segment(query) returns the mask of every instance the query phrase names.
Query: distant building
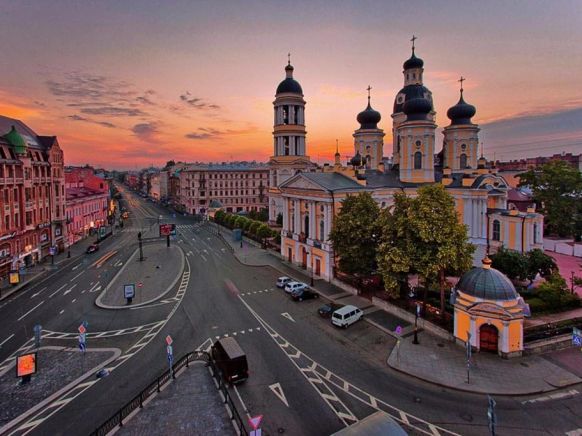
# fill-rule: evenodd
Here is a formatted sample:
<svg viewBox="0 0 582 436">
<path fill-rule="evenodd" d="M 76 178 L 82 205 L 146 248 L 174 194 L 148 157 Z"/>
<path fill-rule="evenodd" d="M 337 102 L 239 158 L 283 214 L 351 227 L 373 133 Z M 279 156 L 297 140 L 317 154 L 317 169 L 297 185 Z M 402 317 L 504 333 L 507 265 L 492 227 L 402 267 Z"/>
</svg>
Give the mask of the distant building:
<svg viewBox="0 0 582 436">
<path fill-rule="evenodd" d="M 173 191 L 175 207 L 188 213 L 195 214 L 206 214 L 211 203 L 221 204 L 223 209 L 228 212 L 243 212 L 256 211 L 268 207 L 269 167 L 263 164 L 199 164 L 185 166 L 175 172 Z"/>
<path fill-rule="evenodd" d="M 66 245 L 64 172 L 63 171 L 63 153 L 55 136 L 39 136 L 23 122 L 0 115 L 0 210 L 2 214 L 0 221 L 0 277 L 5 277 L 9 271 L 24 265 L 31 265 L 49 255 L 51 245 L 62 251 Z"/>
<path fill-rule="evenodd" d="M 108 220 L 109 210 L 109 186 L 107 182 L 104 178 L 96 176 L 92 167 L 70 167 L 65 169 L 66 215 L 67 219 L 68 241 L 68 245 L 71 245 L 95 232 L 100 228 L 109 224 Z"/>
<path fill-rule="evenodd" d="M 503 162 L 496 162 L 496 167 L 501 171 L 525 171 L 538 168 L 549 162 L 557 160 L 567 162 L 580 171 L 582 171 L 582 154 L 563 153 L 561 154 L 555 154 L 551 156 L 541 156 L 533 158 L 528 158 Z"/>
</svg>

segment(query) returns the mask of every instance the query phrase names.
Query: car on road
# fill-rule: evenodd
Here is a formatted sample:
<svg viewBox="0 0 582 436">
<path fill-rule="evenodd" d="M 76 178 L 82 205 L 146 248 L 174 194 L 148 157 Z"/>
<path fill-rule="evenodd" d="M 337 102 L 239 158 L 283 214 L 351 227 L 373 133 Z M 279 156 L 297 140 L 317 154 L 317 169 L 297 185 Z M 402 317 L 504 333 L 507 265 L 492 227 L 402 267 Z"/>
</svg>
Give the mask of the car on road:
<svg viewBox="0 0 582 436">
<path fill-rule="evenodd" d="M 89 254 L 93 253 L 99 250 L 99 245 L 95 244 L 92 244 L 87 248 L 86 253 Z"/>
<path fill-rule="evenodd" d="M 292 292 L 291 297 L 296 301 L 301 301 L 309 299 L 314 299 L 319 298 L 319 294 L 316 292 L 310 289 L 306 288 Z"/>
<path fill-rule="evenodd" d="M 244 352 L 236 340 L 232 337 L 224 337 L 215 342 L 211 348 L 211 357 L 213 361 L 219 369 L 225 381 L 231 384 L 239 383 L 247 379 L 249 375 L 247 359 Z"/>
<path fill-rule="evenodd" d="M 292 281 L 292 279 L 286 276 L 282 276 L 277 279 L 276 286 L 279 288 L 284 288 L 285 286 L 288 282 Z"/>
<path fill-rule="evenodd" d="M 318 313 L 321 317 L 326 318 L 331 318 L 332 313 L 344 306 L 339 304 L 333 303 L 328 303 L 318 309 Z"/>
<path fill-rule="evenodd" d="M 289 281 L 285 286 L 285 292 L 291 294 L 296 291 L 308 288 L 307 284 L 299 282 L 293 281 Z"/>
<path fill-rule="evenodd" d="M 333 312 L 331 320 L 333 324 L 337 326 L 346 328 L 350 325 L 363 318 L 363 314 L 362 310 L 352 305 L 347 305 Z"/>
</svg>

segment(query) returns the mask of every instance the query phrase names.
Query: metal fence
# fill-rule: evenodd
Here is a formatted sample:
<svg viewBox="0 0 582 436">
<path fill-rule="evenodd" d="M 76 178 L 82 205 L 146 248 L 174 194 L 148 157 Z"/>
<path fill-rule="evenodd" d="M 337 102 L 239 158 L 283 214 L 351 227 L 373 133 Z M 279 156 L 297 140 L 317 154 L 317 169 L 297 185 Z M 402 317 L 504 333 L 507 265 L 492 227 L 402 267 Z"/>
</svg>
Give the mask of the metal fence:
<svg viewBox="0 0 582 436">
<path fill-rule="evenodd" d="M 205 361 L 210 368 L 212 375 L 216 382 L 219 390 L 222 394 L 224 398 L 224 403 L 228 405 L 232 415 L 231 418 L 235 425 L 240 435 L 247 436 L 248 433 L 224 382 L 218 369 L 212 360 L 210 354 L 204 351 L 194 351 L 177 360 L 172 367 L 172 371 L 167 370 L 137 395 L 122 407 L 106 421 L 90 434 L 93 436 L 104 436 L 108 434 L 117 427 L 122 427 L 125 419 L 134 411 L 139 408 L 143 408 L 143 404 L 153 395 L 160 392 L 161 388 L 171 380 L 180 369 L 189 366 L 190 362 L 199 361 Z"/>
</svg>

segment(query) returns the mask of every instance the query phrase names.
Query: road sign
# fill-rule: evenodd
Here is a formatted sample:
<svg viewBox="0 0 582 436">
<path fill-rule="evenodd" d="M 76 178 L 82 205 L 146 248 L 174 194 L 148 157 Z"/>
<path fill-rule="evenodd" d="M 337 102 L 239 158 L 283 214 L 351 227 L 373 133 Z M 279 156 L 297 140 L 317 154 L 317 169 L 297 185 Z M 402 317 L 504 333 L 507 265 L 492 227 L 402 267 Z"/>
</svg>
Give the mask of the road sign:
<svg viewBox="0 0 582 436">
<path fill-rule="evenodd" d="M 173 340 L 170 335 L 167 335 L 165 339 L 166 342 L 169 347 L 173 342 Z"/>
<path fill-rule="evenodd" d="M 86 333 L 86 328 L 84 324 L 81 324 L 78 328 L 79 333 L 82 334 Z"/>
<path fill-rule="evenodd" d="M 573 345 L 578 346 L 582 346 L 582 331 L 578 328 L 574 327 L 573 330 L 573 334 L 572 339 Z"/>
<path fill-rule="evenodd" d="M 143 282 L 139 282 L 137 286 L 141 288 L 142 286 L 143 288 Z"/>
<path fill-rule="evenodd" d="M 57 247 L 53 246 L 52 246 L 50 247 L 49 248 L 49 255 L 56 255 L 57 253 Z"/>
<path fill-rule="evenodd" d="M 23 355 L 17 356 L 17 363 L 16 367 L 17 371 L 17 377 L 24 377 L 29 376 L 37 372 L 37 356 L 36 351 L 32 353 L 25 354 Z"/>
<path fill-rule="evenodd" d="M 262 436 L 262 431 L 259 427 L 259 429 L 253 430 L 249 433 L 249 436 Z"/>
<path fill-rule="evenodd" d="M 263 415 L 256 415 L 258 416 L 251 417 L 248 421 L 253 430 L 257 430 L 263 418 Z"/>
<path fill-rule="evenodd" d="M 135 284 L 125 284 L 123 290 L 124 288 L 124 297 L 127 299 L 134 298 L 135 294 Z"/>
<path fill-rule="evenodd" d="M 495 427 L 497 422 L 495 410 L 496 402 L 491 396 L 488 396 L 488 408 L 487 412 L 489 428 L 490 432 L 491 435 L 495 435 Z"/>
<path fill-rule="evenodd" d="M 171 235 L 174 230 L 175 232 L 175 224 L 160 224 L 159 227 L 159 236 L 161 237 L 163 236 L 167 236 Z"/>
</svg>

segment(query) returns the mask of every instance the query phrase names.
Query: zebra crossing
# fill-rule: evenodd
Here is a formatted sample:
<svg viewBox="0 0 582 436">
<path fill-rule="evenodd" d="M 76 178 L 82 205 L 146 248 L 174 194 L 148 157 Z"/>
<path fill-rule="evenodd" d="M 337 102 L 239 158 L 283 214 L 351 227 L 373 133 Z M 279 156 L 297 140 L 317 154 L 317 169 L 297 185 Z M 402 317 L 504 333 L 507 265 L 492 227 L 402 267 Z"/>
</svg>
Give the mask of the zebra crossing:
<svg viewBox="0 0 582 436">
<path fill-rule="evenodd" d="M 164 323 L 164 321 L 157 322 L 146 324 L 140 326 L 108 331 L 96 332 L 86 332 L 86 338 L 103 338 L 114 337 L 122 335 L 133 334 L 145 331 Z M 78 333 L 74 332 L 57 332 L 42 329 L 42 339 L 78 339 Z"/>
</svg>

